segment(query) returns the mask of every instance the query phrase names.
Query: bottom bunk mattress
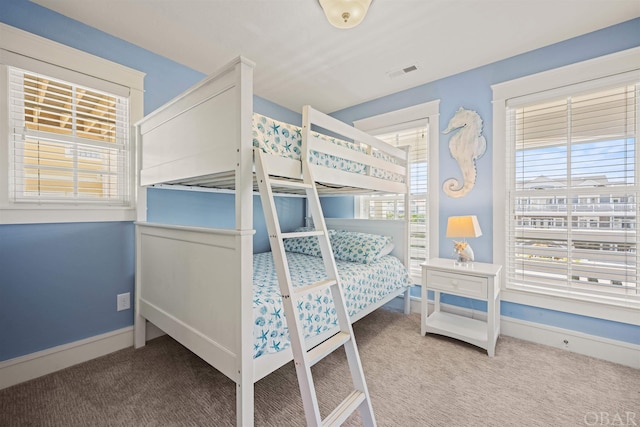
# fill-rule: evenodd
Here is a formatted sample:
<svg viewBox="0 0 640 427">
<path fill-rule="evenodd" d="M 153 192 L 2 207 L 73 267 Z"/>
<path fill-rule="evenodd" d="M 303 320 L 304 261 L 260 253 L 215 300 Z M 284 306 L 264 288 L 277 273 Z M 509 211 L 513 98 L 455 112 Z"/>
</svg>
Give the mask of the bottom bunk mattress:
<svg viewBox="0 0 640 427">
<path fill-rule="evenodd" d="M 254 255 L 253 260 L 254 294 L 253 305 L 254 327 L 254 359 L 266 353 L 275 353 L 289 347 L 289 339 L 274 262 L 271 251 Z M 409 277 L 406 267 L 394 256 L 387 255 L 374 262 L 367 264 L 336 260 L 346 304 L 350 316 L 354 316 L 392 293 L 397 293 L 409 285 Z M 302 322 L 306 339 L 334 328 L 337 324 L 337 318 L 330 289 L 305 295 L 297 304 L 298 315 Z M 295 287 L 316 282 L 326 278 L 322 257 L 312 256 L 288 251 L 287 255 L 292 281 Z"/>
</svg>

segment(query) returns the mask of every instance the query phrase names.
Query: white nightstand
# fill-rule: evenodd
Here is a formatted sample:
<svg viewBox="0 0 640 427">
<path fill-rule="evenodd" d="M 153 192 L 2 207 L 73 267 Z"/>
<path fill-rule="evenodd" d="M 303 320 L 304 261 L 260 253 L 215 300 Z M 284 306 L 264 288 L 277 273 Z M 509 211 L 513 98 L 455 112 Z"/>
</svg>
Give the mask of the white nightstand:
<svg viewBox="0 0 640 427">
<path fill-rule="evenodd" d="M 500 278 L 501 266 L 487 263 L 473 262 L 465 264 L 460 264 L 451 259 L 433 258 L 422 265 L 421 334 L 433 333 L 447 336 L 467 342 L 487 350 L 489 356 L 493 357 L 495 353 L 495 345 L 500 332 Z M 440 306 L 440 293 L 456 295 L 487 301 L 487 320 L 484 321 L 441 311 Z M 434 311 L 428 316 L 428 303 L 427 294 L 428 290 L 434 291 Z"/>
</svg>

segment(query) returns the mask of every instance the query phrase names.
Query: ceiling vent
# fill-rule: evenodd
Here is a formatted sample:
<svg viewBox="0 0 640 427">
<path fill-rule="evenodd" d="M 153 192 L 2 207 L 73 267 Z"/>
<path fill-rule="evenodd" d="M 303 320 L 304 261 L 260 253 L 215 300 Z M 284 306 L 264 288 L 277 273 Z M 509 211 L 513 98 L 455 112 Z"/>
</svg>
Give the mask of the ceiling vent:
<svg viewBox="0 0 640 427">
<path fill-rule="evenodd" d="M 417 70 L 418 69 L 416 65 L 413 65 L 406 67 L 399 70 L 391 71 L 392 72 L 387 72 L 388 77 L 392 79 L 406 74 Z"/>
</svg>

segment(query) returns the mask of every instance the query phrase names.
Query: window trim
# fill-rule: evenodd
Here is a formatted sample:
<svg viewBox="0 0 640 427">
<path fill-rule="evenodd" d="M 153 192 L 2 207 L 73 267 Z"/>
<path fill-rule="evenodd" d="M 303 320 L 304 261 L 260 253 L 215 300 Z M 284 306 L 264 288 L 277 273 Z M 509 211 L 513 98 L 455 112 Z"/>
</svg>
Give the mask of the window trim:
<svg viewBox="0 0 640 427">
<path fill-rule="evenodd" d="M 506 230 L 504 225 L 507 219 L 507 188 L 505 173 L 504 163 L 506 159 L 506 122 L 507 100 L 517 98 L 528 101 L 543 99 L 551 91 L 559 92 L 570 86 L 574 89 L 586 90 L 600 86 L 604 78 L 611 84 L 627 81 L 630 77 L 640 80 L 640 65 L 637 58 L 640 57 L 640 47 L 638 47 L 509 81 L 493 85 L 493 138 L 494 142 L 493 161 L 494 186 L 493 199 L 493 258 L 496 263 L 506 265 Z M 501 300 L 532 306 L 637 325 L 640 325 L 640 304 L 629 300 L 619 300 L 600 296 L 573 294 L 559 291 L 510 288 L 504 280 Z"/>
<path fill-rule="evenodd" d="M 9 198 L 7 166 L 0 175 L 0 224 L 50 223 L 63 222 L 131 221 L 136 219 L 136 148 L 133 140 L 136 136 L 132 125 L 143 117 L 143 103 L 144 73 L 116 63 L 7 25 L 0 23 L 0 123 L 8 123 L 7 86 L 7 64 L 24 68 L 24 64 L 39 64 L 57 72 L 75 76 L 81 79 L 79 83 L 86 84 L 85 78 L 101 80 L 104 86 L 95 88 L 103 90 L 116 90 L 120 95 L 124 91 L 128 92 L 129 101 L 130 149 L 130 189 L 131 201 L 128 206 L 108 206 L 65 203 L 61 204 L 49 203 L 40 205 L 20 203 L 12 203 Z M 8 151 L 9 137 L 6 131 L 0 134 L 0 164 L 9 166 Z M 51 76 L 63 78 L 58 75 Z"/>
<path fill-rule="evenodd" d="M 429 189 L 435 188 L 433 183 L 438 183 L 439 177 L 438 159 L 439 135 L 439 111 L 440 99 L 424 103 L 353 121 L 355 127 L 369 133 L 382 133 L 396 129 L 400 126 L 421 121 L 428 121 L 429 125 L 428 145 L 427 149 L 429 162 L 427 180 Z M 428 191 L 428 236 L 439 236 L 439 207 L 438 198 Z M 428 256 L 434 256 L 439 253 L 439 242 L 437 238 L 429 238 Z M 358 217 L 360 210 L 360 202 L 359 197 L 355 197 L 353 216 Z M 416 283 L 420 283 L 419 278 L 412 278 Z"/>
</svg>

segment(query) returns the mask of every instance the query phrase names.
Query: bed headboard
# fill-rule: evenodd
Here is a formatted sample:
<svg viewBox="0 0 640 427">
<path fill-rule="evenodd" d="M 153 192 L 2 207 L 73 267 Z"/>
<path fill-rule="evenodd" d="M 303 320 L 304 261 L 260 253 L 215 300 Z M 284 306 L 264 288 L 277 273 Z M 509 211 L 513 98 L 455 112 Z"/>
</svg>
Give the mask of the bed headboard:
<svg viewBox="0 0 640 427">
<path fill-rule="evenodd" d="M 395 246 L 391 254 L 397 257 L 406 265 L 408 265 L 408 224 L 403 220 L 388 220 L 356 219 L 327 218 L 325 220 L 327 228 L 332 229 L 354 231 L 388 236 L 392 237 Z"/>
</svg>

